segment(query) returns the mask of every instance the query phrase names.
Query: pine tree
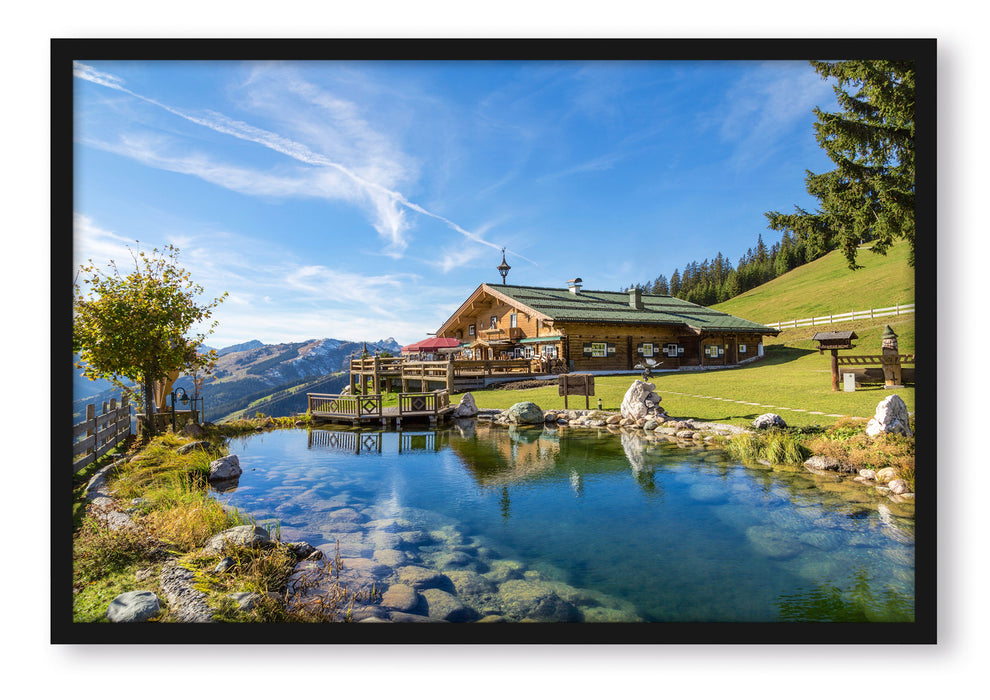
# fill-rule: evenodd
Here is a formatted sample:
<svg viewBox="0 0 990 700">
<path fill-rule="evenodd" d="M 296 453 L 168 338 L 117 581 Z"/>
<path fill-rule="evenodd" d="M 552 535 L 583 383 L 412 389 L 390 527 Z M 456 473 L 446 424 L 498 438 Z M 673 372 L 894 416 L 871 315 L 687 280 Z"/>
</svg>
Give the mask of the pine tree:
<svg viewBox="0 0 990 700">
<path fill-rule="evenodd" d="M 909 263 L 914 266 L 915 244 L 915 160 L 914 145 L 915 69 L 913 61 L 858 60 L 829 62 L 812 61 L 812 66 L 825 79 L 834 78 L 840 112 L 828 113 L 816 108 L 816 139 L 837 168 L 821 175 L 807 171 L 806 188 L 819 202 L 819 211 L 812 213 L 797 207 L 794 214 L 785 215 L 775 211 L 766 213 L 771 229 L 792 231 L 815 252 L 842 247 L 850 268 L 856 269 L 857 245 L 871 240 L 873 253 L 884 254 L 896 239 L 908 240 L 910 246 Z"/>
</svg>

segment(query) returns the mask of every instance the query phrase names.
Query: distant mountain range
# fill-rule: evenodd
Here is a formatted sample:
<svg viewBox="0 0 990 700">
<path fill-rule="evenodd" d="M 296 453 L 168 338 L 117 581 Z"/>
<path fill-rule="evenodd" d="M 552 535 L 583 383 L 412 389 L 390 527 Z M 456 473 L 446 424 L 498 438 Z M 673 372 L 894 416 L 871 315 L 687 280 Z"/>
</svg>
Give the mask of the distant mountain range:
<svg viewBox="0 0 990 700">
<path fill-rule="evenodd" d="M 306 408 L 306 391 L 317 393 L 335 393 L 348 384 L 347 359 L 360 354 L 366 346 L 369 353 L 386 351 L 397 356 L 402 348 L 392 337 L 372 342 L 325 339 L 268 345 L 256 340 L 217 349 L 218 359 L 212 374 L 206 375 L 202 391 L 206 419 L 215 422 L 234 415 L 258 411 L 274 416 L 305 412 Z M 120 395 L 109 381 L 91 381 L 79 376 L 80 370 L 74 370 L 74 412 L 80 420 L 88 403 L 100 404 Z M 174 384 L 192 394 L 192 379 L 184 376 Z"/>
</svg>

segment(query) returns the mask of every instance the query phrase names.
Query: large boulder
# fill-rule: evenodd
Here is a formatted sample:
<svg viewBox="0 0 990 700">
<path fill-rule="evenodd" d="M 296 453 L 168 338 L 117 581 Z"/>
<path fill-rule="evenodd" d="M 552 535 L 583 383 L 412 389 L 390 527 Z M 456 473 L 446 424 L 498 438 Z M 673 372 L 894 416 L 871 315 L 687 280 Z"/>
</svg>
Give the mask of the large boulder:
<svg viewBox="0 0 990 700">
<path fill-rule="evenodd" d="M 112 622 L 144 622 L 158 615 L 161 611 L 159 599 L 155 593 L 145 590 L 127 592 L 117 596 L 110 604 L 105 616 Z"/>
<path fill-rule="evenodd" d="M 882 400 L 877 406 L 874 417 L 867 423 L 866 432 L 868 436 L 874 437 L 884 432 L 904 435 L 909 437 L 913 435 L 909 425 L 909 418 L 906 404 L 898 395 L 894 394 Z"/>
<path fill-rule="evenodd" d="M 846 463 L 834 458 L 822 455 L 815 455 L 804 461 L 804 466 L 813 472 L 824 471 L 854 474 L 860 471 L 854 466 Z"/>
<path fill-rule="evenodd" d="M 213 461 L 210 465 L 208 477 L 209 481 L 224 481 L 237 478 L 241 475 L 242 470 L 239 464 L 239 458 L 235 455 L 229 455 Z"/>
<path fill-rule="evenodd" d="M 510 407 L 506 412 L 506 418 L 509 423 L 533 425 L 542 425 L 544 422 L 544 414 L 542 409 L 536 404 L 532 402 L 520 402 Z"/>
<path fill-rule="evenodd" d="M 225 544 L 229 544 L 240 547 L 257 548 L 265 545 L 270 542 L 270 536 L 267 530 L 258 526 L 244 525 L 228 529 L 216 535 L 210 539 L 205 548 L 208 552 L 218 553 L 223 551 Z"/>
<path fill-rule="evenodd" d="M 620 411 L 622 418 L 637 420 L 650 417 L 655 418 L 665 414 L 660 407 L 661 397 L 656 393 L 654 384 L 636 379 L 625 394 L 620 407 Z"/>
<path fill-rule="evenodd" d="M 453 412 L 453 418 L 464 418 L 473 417 L 477 415 L 479 411 L 475 401 L 471 393 L 465 393 L 462 397 L 460 402 Z"/>
<path fill-rule="evenodd" d="M 579 622 L 581 618 L 579 611 L 574 606 L 560 598 L 546 583 L 515 579 L 502 583 L 498 590 L 498 598 L 505 615 L 511 619 L 520 620 L 525 619 L 541 622 Z"/>
<path fill-rule="evenodd" d="M 787 426 L 783 418 L 777 414 L 773 413 L 767 413 L 759 416 L 753 421 L 753 427 L 758 430 L 762 430 L 774 428 L 786 428 Z"/>
</svg>

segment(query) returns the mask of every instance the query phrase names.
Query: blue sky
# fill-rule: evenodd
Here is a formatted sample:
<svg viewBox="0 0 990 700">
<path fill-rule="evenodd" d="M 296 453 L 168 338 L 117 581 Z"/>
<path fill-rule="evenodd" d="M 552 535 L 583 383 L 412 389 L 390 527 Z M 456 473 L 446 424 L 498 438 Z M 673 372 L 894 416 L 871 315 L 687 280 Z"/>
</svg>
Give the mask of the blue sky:
<svg viewBox="0 0 990 700">
<path fill-rule="evenodd" d="M 560 287 L 576 276 L 590 289 L 617 290 L 723 252 L 735 263 L 761 232 L 769 245 L 780 235 L 766 229 L 765 211 L 815 206 L 804 190 L 804 172 L 831 168 L 812 135 L 813 107 L 834 108 L 833 90 L 804 62 L 117 62 L 95 61 L 75 65 L 75 261 L 128 261 L 127 244 L 146 250 L 172 242 L 181 250 L 180 261 L 211 297 L 230 293 L 214 316 L 221 323 L 207 343 L 217 348 L 255 338 L 270 343 L 325 337 L 367 341 L 392 336 L 405 345 L 435 331 L 480 282 L 497 282 L 502 247 L 510 264 L 509 283 Z"/>
</svg>

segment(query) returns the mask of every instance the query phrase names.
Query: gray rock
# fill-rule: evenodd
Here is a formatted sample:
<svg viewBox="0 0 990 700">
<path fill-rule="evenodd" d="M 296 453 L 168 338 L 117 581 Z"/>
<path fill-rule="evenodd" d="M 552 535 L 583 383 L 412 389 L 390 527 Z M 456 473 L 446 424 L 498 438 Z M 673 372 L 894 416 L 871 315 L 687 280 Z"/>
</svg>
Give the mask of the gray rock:
<svg viewBox="0 0 990 700">
<path fill-rule="evenodd" d="M 176 453 L 183 455 L 188 454 L 196 450 L 207 451 L 213 448 L 208 441 L 198 440 L 183 445 L 176 449 Z"/>
<path fill-rule="evenodd" d="M 493 582 L 481 575 L 468 571 L 447 571 L 446 574 L 453 583 L 457 597 L 467 605 L 473 608 L 482 615 L 500 614 L 501 610 L 497 595 L 498 588 Z"/>
<path fill-rule="evenodd" d="M 268 531 L 261 527 L 249 525 L 245 525 L 232 528 L 222 532 L 211 538 L 204 549 L 209 553 L 221 553 L 226 545 L 230 545 L 251 548 L 256 548 L 268 544 L 270 540 Z"/>
<path fill-rule="evenodd" d="M 758 430 L 761 430 L 775 428 L 786 428 L 787 426 L 783 418 L 777 414 L 771 413 L 767 413 L 759 416 L 753 421 L 753 427 Z"/>
<path fill-rule="evenodd" d="M 906 405 L 898 395 L 892 394 L 884 399 L 878 404 L 874 416 L 868 423 L 866 429 L 866 434 L 872 438 L 884 432 L 904 435 L 909 437 L 913 435 L 909 425 L 909 417 Z"/>
<path fill-rule="evenodd" d="M 287 543 L 286 546 L 293 555 L 298 559 L 305 559 L 318 551 L 316 548 L 305 542 L 301 541 L 297 542 Z"/>
<path fill-rule="evenodd" d="M 201 426 L 194 423 L 187 423 L 181 430 L 181 434 L 184 436 L 196 438 L 200 438 L 206 435 L 206 431 Z"/>
<path fill-rule="evenodd" d="M 229 455 L 213 461 L 210 465 L 210 469 L 208 478 L 210 481 L 221 480 L 228 480 L 236 478 L 240 476 L 242 472 L 237 455 Z"/>
<path fill-rule="evenodd" d="M 581 617 L 577 608 L 561 599 L 550 587 L 538 581 L 514 579 L 506 581 L 499 586 L 498 595 L 504 615 L 515 620 L 528 619 L 543 622 L 579 622 Z"/>
<path fill-rule="evenodd" d="M 228 556 L 222 559 L 217 565 L 214 569 L 214 573 L 222 573 L 232 568 L 235 564 L 235 561 L 232 557 Z"/>
<path fill-rule="evenodd" d="M 472 394 L 469 392 L 463 395 L 458 405 L 453 412 L 453 418 L 463 418 L 476 416 L 479 413 L 478 408 Z"/>
<path fill-rule="evenodd" d="M 776 559 L 788 559 L 803 551 L 804 545 L 791 534 L 773 526 L 758 525 L 748 528 L 746 534 L 753 548 L 759 553 L 769 558 Z"/>
<path fill-rule="evenodd" d="M 837 459 L 821 455 L 815 455 L 804 461 L 804 466 L 813 472 L 817 471 L 834 472 L 853 474 L 858 473 L 858 469 Z"/>
<path fill-rule="evenodd" d="M 397 583 L 390 586 L 381 599 L 381 603 L 384 607 L 403 612 L 414 612 L 420 609 L 423 602 L 420 596 L 412 587 L 405 584 Z"/>
<path fill-rule="evenodd" d="M 238 592 L 227 595 L 227 597 L 233 599 L 240 611 L 249 611 L 253 609 L 261 598 L 257 593 L 249 592 Z"/>
<path fill-rule="evenodd" d="M 890 481 L 887 485 L 891 492 L 892 493 L 898 495 L 910 492 L 910 488 L 908 486 L 906 481 L 902 479 L 895 479 Z"/>
<path fill-rule="evenodd" d="M 434 588 L 441 587 L 451 591 L 453 585 L 448 577 L 436 570 L 418 566 L 405 566 L 395 570 L 400 582 L 417 589 Z"/>
<path fill-rule="evenodd" d="M 622 418 L 638 422 L 648 417 L 656 419 L 661 415 L 665 415 L 660 406 L 661 397 L 656 393 L 654 384 L 636 379 L 625 394 L 620 405 L 620 413 Z"/>
<path fill-rule="evenodd" d="M 213 611 L 208 604 L 206 595 L 194 587 L 196 575 L 173 560 L 168 562 L 163 566 L 159 581 L 163 593 L 177 622 L 213 622 Z"/>
<path fill-rule="evenodd" d="M 465 605 L 456 597 L 445 591 L 433 587 L 420 592 L 426 603 L 428 617 L 444 620 L 450 622 L 472 622 L 480 617 L 476 611 Z"/>
<path fill-rule="evenodd" d="M 506 412 L 506 418 L 510 423 L 519 424 L 539 425 L 544 423 L 543 410 L 533 402 L 521 402 L 513 405 Z"/>
<path fill-rule="evenodd" d="M 151 591 L 142 590 L 123 593 L 115 598 L 110 604 L 106 614 L 107 619 L 113 622 L 144 622 L 158 615 L 161 609 L 158 597 Z"/>
</svg>

